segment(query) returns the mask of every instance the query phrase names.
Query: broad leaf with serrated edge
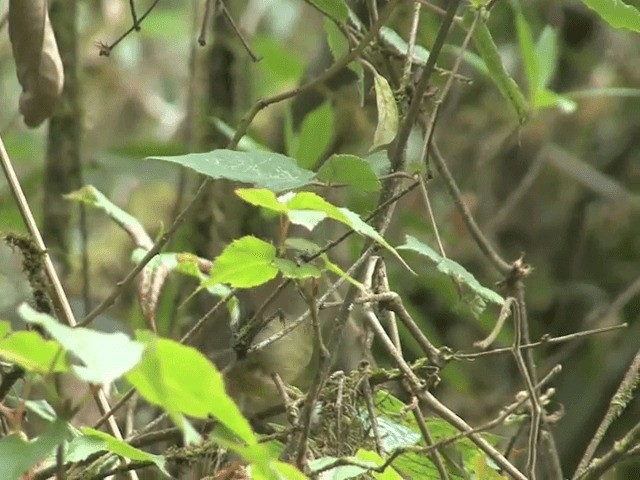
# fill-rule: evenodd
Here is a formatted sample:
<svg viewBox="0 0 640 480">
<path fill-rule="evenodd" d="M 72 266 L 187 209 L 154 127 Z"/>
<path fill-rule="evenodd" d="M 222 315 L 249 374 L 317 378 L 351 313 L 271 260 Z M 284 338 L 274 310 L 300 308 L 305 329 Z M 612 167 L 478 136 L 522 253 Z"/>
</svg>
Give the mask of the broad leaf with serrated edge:
<svg viewBox="0 0 640 480">
<path fill-rule="evenodd" d="M 365 160 L 354 155 L 340 154 L 342 155 L 332 155 L 322 166 L 317 173 L 318 179 L 331 184 L 339 184 L 344 183 L 353 187 L 357 192 L 375 192 L 380 190 L 380 182 L 369 163 Z"/>
<path fill-rule="evenodd" d="M 454 277 L 466 285 L 483 299 L 499 305 L 503 305 L 505 300 L 498 294 L 492 290 L 481 285 L 471 273 L 466 270 L 463 266 L 452 260 L 441 256 L 427 245 L 421 242 L 414 237 L 407 235 L 405 244 L 396 248 L 406 250 L 411 250 L 425 256 L 434 262 L 439 271 L 443 273 Z"/>
<path fill-rule="evenodd" d="M 149 157 L 149 159 L 174 163 L 187 167 L 214 179 L 224 179 L 257 185 L 275 191 L 282 191 L 300 187 L 310 183 L 314 176 L 313 172 L 299 167 L 294 159 L 281 154 L 268 152 L 241 152 L 230 150 L 221 149 L 203 153 L 196 153 L 174 156 Z"/>
<path fill-rule="evenodd" d="M 260 285 L 274 278 L 279 270 L 271 264 L 276 257 L 276 247 L 253 236 L 246 236 L 232 242 L 215 260 L 211 271 L 210 278 L 204 283 L 206 286 L 219 283 L 226 283 L 238 288 L 248 288 Z"/>
<path fill-rule="evenodd" d="M 374 85 L 376 96 L 376 100 L 378 115 L 377 125 L 374 134 L 373 144 L 370 150 L 374 150 L 379 147 L 390 144 L 396 136 L 398 128 L 398 111 L 394 96 L 388 81 L 382 76 L 376 72 L 374 76 Z"/>
<path fill-rule="evenodd" d="M 39 325 L 45 329 L 66 351 L 70 352 L 82 361 L 83 365 L 72 365 L 72 370 L 79 378 L 93 384 L 102 384 L 112 382 L 133 368 L 142 359 L 143 345 L 131 339 L 125 334 L 120 332 L 112 333 L 105 333 L 81 327 L 72 328 L 61 324 L 51 316 L 36 311 L 27 304 L 23 304 L 18 308 L 18 312 L 25 322 Z"/>
</svg>

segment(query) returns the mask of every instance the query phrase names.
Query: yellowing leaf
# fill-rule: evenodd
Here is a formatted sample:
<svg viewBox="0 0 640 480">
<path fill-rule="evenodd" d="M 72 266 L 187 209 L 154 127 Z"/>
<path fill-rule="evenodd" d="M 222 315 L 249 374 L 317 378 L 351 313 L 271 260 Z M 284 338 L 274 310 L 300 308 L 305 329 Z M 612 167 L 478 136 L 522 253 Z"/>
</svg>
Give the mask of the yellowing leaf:
<svg viewBox="0 0 640 480">
<path fill-rule="evenodd" d="M 376 101 L 378 113 L 378 120 L 371 149 L 372 150 L 390 143 L 394 140 L 398 129 L 398 111 L 394 96 L 390 86 L 386 79 L 382 76 L 376 73 L 374 77 L 374 84 L 376 95 Z"/>
</svg>

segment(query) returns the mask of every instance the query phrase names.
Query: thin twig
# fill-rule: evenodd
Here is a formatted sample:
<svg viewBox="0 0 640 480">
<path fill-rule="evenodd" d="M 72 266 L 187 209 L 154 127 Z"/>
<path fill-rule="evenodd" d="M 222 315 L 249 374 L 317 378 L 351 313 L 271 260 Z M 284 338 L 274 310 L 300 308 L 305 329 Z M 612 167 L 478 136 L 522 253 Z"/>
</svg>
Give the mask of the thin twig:
<svg viewBox="0 0 640 480">
<path fill-rule="evenodd" d="M 407 87 L 411 75 L 412 63 L 416 41 L 417 32 L 420 19 L 421 5 L 418 1 L 415 1 L 413 7 L 412 22 L 407 45 L 406 57 L 403 68 L 403 72 L 400 83 L 400 90 L 403 91 Z"/>
<path fill-rule="evenodd" d="M 488 336 L 484 340 L 480 341 L 474 343 L 474 347 L 484 350 L 488 348 L 495 340 L 499 334 L 503 327 L 504 323 L 509 316 L 513 305 L 516 301 L 514 297 L 508 297 L 505 301 L 501 308 L 498 319 L 494 327 Z M 522 348 L 522 345 L 519 347 Z"/>
<path fill-rule="evenodd" d="M 405 307 L 401 297 L 396 292 L 389 292 L 393 294 L 393 300 L 386 302 L 383 306 L 383 308 L 387 308 L 396 314 L 418 343 L 425 354 L 434 365 L 440 365 L 442 362 L 441 354 L 440 350 L 433 345 L 422 331 Z"/>
<path fill-rule="evenodd" d="M 629 402 L 633 397 L 633 390 L 637 387 L 640 382 L 640 351 L 638 351 L 631 363 L 620 384 L 616 392 L 611 399 L 609 406 L 594 436 L 591 440 L 579 464 L 573 477 L 575 479 L 585 476 L 589 464 L 610 426 L 617 419 L 627 406 Z"/>
<path fill-rule="evenodd" d="M 137 265 L 126 275 L 124 279 L 118 282 L 112 292 L 79 323 L 79 326 L 85 326 L 89 324 L 99 315 L 105 311 L 114 304 L 116 299 L 154 257 L 158 254 L 188 217 L 197 203 L 197 201 L 204 192 L 212 179 L 207 177 L 202 183 L 189 204 L 182 210 L 168 230 L 163 234 L 147 252 Z"/>
<path fill-rule="evenodd" d="M 141 27 L 140 27 L 136 12 L 134 0 L 129 0 L 130 5 L 130 9 L 134 27 L 136 31 L 140 31 Z"/>
<path fill-rule="evenodd" d="M 285 336 L 293 330 L 301 325 L 310 314 L 310 310 L 307 310 L 296 319 L 269 337 L 247 348 L 247 354 L 253 353 L 262 350 L 279 339 Z M 332 284 L 322 296 L 318 299 L 317 304 L 320 305 L 342 285 L 346 281 L 345 277 L 340 277 L 336 282 Z M 371 247 L 347 270 L 346 274 L 353 277 L 353 272 L 357 270 L 367 259 L 375 247 Z"/>
<path fill-rule="evenodd" d="M 240 40 L 243 46 L 251 58 L 253 62 L 259 62 L 262 58 L 254 53 L 249 44 L 248 41 L 244 36 L 236 24 L 234 20 L 223 1 L 220 0 L 221 9 L 224 16 Z"/>
<path fill-rule="evenodd" d="M 530 398 L 531 406 L 531 418 L 528 449 L 527 467 L 527 473 L 530 480 L 536 480 L 537 451 L 542 413 L 542 410 L 530 371 L 525 361 L 521 348 L 523 340 L 523 317 L 519 302 L 512 302 L 514 323 L 515 328 L 512 352 Z"/>
<path fill-rule="evenodd" d="M 520 472 L 517 468 L 486 440 L 481 436 L 461 418 L 443 404 L 434 396 L 430 392 L 426 391 L 419 396 L 427 406 L 449 423 L 461 431 L 466 433 L 468 438 L 474 443 L 495 462 L 510 475 L 517 480 L 527 480 L 527 477 Z"/>
<path fill-rule="evenodd" d="M 300 435 L 296 460 L 296 464 L 303 470 L 307 463 L 307 450 L 311 429 L 313 413 L 323 389 L 328 372 L 331 366 L 331 356 L 322 338 L 322 331 L 318 314 L 318 308 L 315 296 L 312 292 L 308 292 L 301 288 L 300 290 L 308 305 L 311 313 L 312 324 L 314 331 L 314 350 L 319 354 L 319 368 L 305 401 L 301 419 L 302 427 L 302 431 Z"/>
<path fill-rule="evenodd" d="M 446 13 L 440 25 L 428 59 L 424 67 L 411 102 L 409 106 L 405 117 L 399 129 L 395 144 L 390 153 L 391 172 L 395 172 L 401 170 L 402 163 L 406 146 L 410 133 L 418 118 L 424 95 L 426 92 L 437 61 L 451 26 L 456 11 L 459 4 L 459 0 L 450 0 L 447 5 Z"/>
<path fill-rule="evenodd" d="M 603 474 L 619 462 L 632 448 L 637 447 L 640 440 L 640 422 L 633 426 L 624 437 L 614 443 L 614 446 L 603 456 L 594 460 L 588 467 L 586 471 L 579 477 L 582 480 L 597 480 L 603 478 Z"/>
<path fill-rule="evenodd" d="M 415 419 L 427 446 L 433 446 L 435 442 L 434 441 L 418 402 L 416 402 L 412 410 Z M 434 448 L 430 455 L 432 461 L 436 467 L 441 480 L 448 480 L 449 476 L 446 468 L 444 465 L 441 453 L 439 450 Z"/>
<path fill-rule="evenodd" d="M 24 221 L 30 234 L 43 254 L 43 260 L 47 276 L 51 284 L 55 303 L 64 321 L 68 326 L 75 327 L 77 322 L 67 297 L 45 245 L 17 176 L 13 168 L 1 137 L 0 138 L 0 160 L 6 178 Z M 103 414 L 110 409 L 109 403 L 106 394 L 102 388 L 91 389 L 99 411 Z M 115 420 L 112 416 L 109 421 L 109 429 L 114 436 L 121 441 L 123 437 Z"/>
<path fill-rule="evenodd" d="M 109 56 L 112 50 L 123 40 L 130 34 L 134 31 L 138 31 L 141 29 L 140 25 L 156 6 L 159 0 L 155 0 L 143 15 L 139 19 L 139 20 L 126 31 L 116 40 L 111 44 L 107 44 L 99 43 L 98 45 L 100 50 L 99 53 L 100 56 Z"/>
<path fill-rule="evenodd" d="M 488 230 L 494 230 L 506 221 L 513 209 L 520 201 L 533 184 L 538 177 L 544 163 L 544 159 L 543 155 L 544 149 L 541 150 L 534 159 L 526 173 L 519 183 L 509 195 L 500 208 L 485 225 Z"/>
<path fill-rule="evenodd" d="M 268 307 L 284 290 L 292 281 L 291 279 L 285 279 L 273 290 L 256 311 L 256 312 L 246 324 L 253 325 L 242 340 L 245 344 L 250 344 L 257 333 L 263 328 L 265 324 L 257 322 L 257 319 L 261 318 Z M 417 180 L 396 194 L 396 195 L 377 207 L 376 209 L 364 218 L 365 222 L 369 223 L 379 212 L 411 191 L 418 185 Z M 308 263 L 312 261 L 341 243 L 347 238 L 356 232 L 350 229 L 336 239 L 329 242 L 321 249 L 307 258 Z M 302 321 L 303 318 L 300 318 L 286 329 L 287 333 L 298 326 L 298 320 Z M 327 296 L 323 296 L 318 303 L 321 309 L 327 305 L 325 302 Z M 340 306 L 345 302 L 340 302 L 335 306 Z M 352 265 L 348 273 L 354 270 Z M 303 316 L 308 316 L 308 310 Z M 260 343 L 262 344 L 266 343 L 266 340 Z M 343 280 L 339 280 L 341 285 Z M 282 332 L 276 332 L 277 335 Z M 252 350 L 253 346 L 248 348 Z M 278 336 L 276 339 L 282 337 Z"/>
<path fill-rule="evenodd" d="M 361 381 L 362 392 L 367 410 L 368 416 L 376 450 L 379 455 L 383 454 L 382 442 L 377 416 L 375 412 L 372 389 L 369 380 L 369 362 L 363 361 L 360 366 L 360 373 L 362 374 Z"/>
<path fill-rule="evenodd" d="M 541 340 L 536 342 L 521 345 L 521 350 L 524 350 L 549 345 L 563 343 L 585 338 L 593 335 L 610 332 L 616 330 L 627 328 L 629 324 L 623 323 L 623 324 L 587 330 L 557 337 L 553 337 L 543 336 Z M 470 360 L 490 355 L 510 353 L 513 347 L 505 347 L 484 352 L 470 353 L 456 353 L 452 356 L 457 359 L 466 359 Z"/>
<path fill-rule="evenodd" d="M 345 377 L 343 372 L 340 371 L 333 374 L 334 378 L 337 374 L 338 376 L 337 382 L 338 384 L 335 403 L 336 415 L 336 438 L 337 442 L 336 449 L 336 454 L 341 455 L 343 441 L 342 434 L 343 401 L 344 381 Z"/>
<path fill-rule="evenodd" d="M 481 250 L 487 257 L 498 271 L 504 274 L 508 273 L 512 270 L 512 266 L 501 258 L 481 231 L 468 208 L 463 200 L 458 186 L 450 172 L 444 158 L 435 142 L 432 142 L 432 151 L 436 166 L 441 175 L 450 194 L 470 233 Z"/>
<path fill-rule="evenodd" d="M 211 23 L 212 17 L 217 10 L 218 0 L 205 0 L 205 8 L 203 16 L 201 30 L 197 40 L 200 46 L 205 46 L 207 42 L 206 39 L 208 28 Z"/>
<path fill-rule="evenodd" d="M 257 101 L 241 120 L 232 141 L 233 144 L 237 144 L 240 139 L 244 136 L 249 125 L 260 111 L 273 104 L 286 100 L 306 91 L 313 89 L 322 84 L 339 72 L 364 51 L 375 38 L 379 30 L 390 16 L 400 0 L 390 0 L 382 11 L 378 20 L 364 36 L 358 45 L 334 63 L 330 67 L 317 77 L 303 85 L 270 97 L 263 98 Z"/>
<path fill-rule="evenodd" d="M 384 309 L 380 313 L 386 326 L 392 341 L 398 351 L 402 354 L 402 347 L 396 319 L 394 312 Z M 390 296 L 390 289 L 386 269 L 386 265 L 382 257 L 379 257 L 376 265 L 375 276 L 375 291 L 379 292 L 380 294 Z"/>
</svg>

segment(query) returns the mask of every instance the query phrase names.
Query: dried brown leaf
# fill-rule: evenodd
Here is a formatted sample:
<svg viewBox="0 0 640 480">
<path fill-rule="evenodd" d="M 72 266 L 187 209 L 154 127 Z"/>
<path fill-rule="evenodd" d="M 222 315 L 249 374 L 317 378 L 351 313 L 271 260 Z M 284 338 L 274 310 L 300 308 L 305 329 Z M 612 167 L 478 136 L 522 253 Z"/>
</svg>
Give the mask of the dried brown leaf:
<svg viewBox="0 0 640 480">
<path fill-rule="evenodd" d="M 51 115 L 62 91 L 64 80 L 63 67 L 52 27 L 49 19 L 47 0 L 9 0 L 9 33 L 16 65 L 18 78 L 23 90 L 19 100 L 19 109 L 24 118 L 25 123 L 31 127 L 36 127 Z"/>
</svg>

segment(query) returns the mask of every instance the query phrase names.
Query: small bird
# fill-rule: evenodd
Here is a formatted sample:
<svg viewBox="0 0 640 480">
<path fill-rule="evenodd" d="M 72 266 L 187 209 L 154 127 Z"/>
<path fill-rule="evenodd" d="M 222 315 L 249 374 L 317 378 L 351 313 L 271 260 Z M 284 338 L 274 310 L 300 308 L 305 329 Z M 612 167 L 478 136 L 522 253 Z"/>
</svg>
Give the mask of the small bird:
<svg viewBox="0 0 640 480">
<path fill-rule="evenodd" d="M 240 359 L 231 348 L 217 353 L 214 362 L 222 369 L 228 391 L 245 415 L 249 417 L 281 404 L 282 399 L 272 378 L 272 373 L 277 373 L 285 384 L 303 388 L 308 385 L 317 367 L 317 355 L 314 351 L 313 333 L 308 320 L 284 336 L 258 352 L 251 353 Z M 290 324 L 290 319 L 281 320 L 276 318 L 258 333 L 252 343 L 256 344 L 270 337 Z"/>
</svg>

